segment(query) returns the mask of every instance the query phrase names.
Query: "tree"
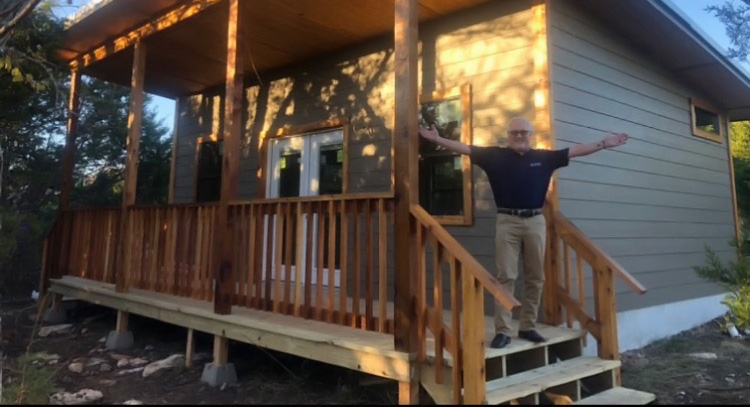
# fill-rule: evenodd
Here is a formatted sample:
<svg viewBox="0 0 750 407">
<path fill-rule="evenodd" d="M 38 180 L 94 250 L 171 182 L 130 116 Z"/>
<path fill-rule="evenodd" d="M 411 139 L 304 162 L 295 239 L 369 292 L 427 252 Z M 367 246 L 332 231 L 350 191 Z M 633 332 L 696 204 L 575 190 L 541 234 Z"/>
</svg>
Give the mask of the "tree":
<svg viewBox="0 0 750 407">
<path fill-rule="evenodd" d="M 750 125 L 750 121 L 745 121 L 741 122 L 732 122 L 730 130 L 731 144 L 735 175 L 735 189 L 737 197 L 737 204 L 743 229 L 750 227 Z"/>
<path fill-rule="evenodd" d="M 742 60 L 746 60 L 750 52 L 750 0 L 737 0 L 733 1 L 727 1 L 723 4 L 719 6 L 708 6 L 704 9 L 709 12 L 713 12 L 725 26 L 727 35 L 730 39 L 732 45 L 729 49 L 729 57 Z"/>
</svg>

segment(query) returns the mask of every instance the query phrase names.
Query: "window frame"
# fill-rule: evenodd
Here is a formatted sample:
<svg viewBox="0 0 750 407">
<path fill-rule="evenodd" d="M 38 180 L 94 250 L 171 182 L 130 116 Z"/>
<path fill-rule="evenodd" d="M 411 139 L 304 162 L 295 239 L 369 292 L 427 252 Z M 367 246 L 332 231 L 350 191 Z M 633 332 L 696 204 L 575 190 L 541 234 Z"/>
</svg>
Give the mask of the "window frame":
<svg viewBox="0 0 750 407">
<path fill-rule="evenodd" d="M 336 117 L 331 119 L 307 123 L 300 125 L 282 127 L 274 134 L 261 133 L 260 166 L 261 171 L 257 191 L 258 198 L 264 199 L 268 198 L 268 179 L 270 147 L 272 141 L 285 138 L 300 137 L 332 130 L 341 129 L 343 133 L 343 147 L 344 154 L 342 166 L 342 191 L 341 195 L 345 195 L 349 193 L 349 153 L 350 123 L 347 117 Z"/>
<path fill-rule="evenodd" d="M 694 136 L 706 139 L 718 143 L 722 143 L 726 132 L 724 121 L 725 120 L 724 115 L 720 113 L 721 111 L 714 106 L 702 100 L 695 98 L 689 98 L 690 108 L 691 131 Z M 697 122 L 696 124 L 697 117 L 695 109 L 697 107 L 707 111 L 717 116 L 719 124 L 719 134 L 708 132 L 697 128 Z"/>
<path fill-rule="evenodd" d="M 471 147 L 473 138 L 472 111 L 472 86 L 469 82 L 461 85 L 433 92 L 429 94 L 420 93 L 418 103 L 418 110 L 421 111 L 422 104 L 433 102 L 448 101 L 446 100 L 456 99 L 460 100 L 462 113 L 461 118 L 461 130 L 460 141 L 466 145 Z M 432 215 L 441 225 L 454 226 L 473 226 L 474 215 L 473 206 L 473 170 L 469 155 L 462 154 L 458 154 L 461 158 L 463 190 L 463 215 Z M 420 176 L 420 186 L 422 181 Z"/>
</svg>

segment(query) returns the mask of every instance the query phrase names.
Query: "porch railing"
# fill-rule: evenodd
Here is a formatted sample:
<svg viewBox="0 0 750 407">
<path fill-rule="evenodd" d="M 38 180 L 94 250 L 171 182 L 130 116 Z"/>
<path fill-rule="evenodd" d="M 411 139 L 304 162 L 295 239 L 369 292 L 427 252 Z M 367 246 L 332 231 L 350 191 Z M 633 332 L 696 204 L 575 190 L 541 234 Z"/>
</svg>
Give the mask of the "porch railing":
<svg viewBox="0 0 750 407">
<path fill-rule="evenodd" d="M 437 384 L 443 384 L 444 350 L 452 356 L 452 392 L 455 404 L 481 404 L 485 398 L 485 328 L 484 297 L 485 290 L 509 310 L 520 305 L 511 293 L 506 292 L 493 275 L 489 272 L 446 230 L 419 205 L 411 205 L 411 212 L 415 242 L 418 279 L 417 297 L 418 319 L 419 360 L 425 361 L 427 345 L 426 330 L 430 331 L 435 340 L 434 351 L 435 380 Z M 443 298 L 446 276 L 449 295 L 447 301 Z M 444 321 L 445 312 L 450 313 L 450 327 Z M 433 273 L 428 280 L 428 267 Z"/>
<path fill-rule="evenodd" d="M 546 269 L 548 283 L 545 288 L 546 292 L 545 297 L 553 307 L 547 311 L 548 323 L 557 324 L 563 323 L 563 314 L 568 327 L 572 327 L 575 320 L 596 339 L 599 358 L 615 360 L 619 358 L 615 278 L 621 278 L 635 293 L 642 294 L 646 292 L 646 288 L 581 231 L 551 203 L 545 210 L 548 231 Z M 590 294 L 593 298 L 593 316 L 586 304 L 586 299 Z"/>
</svg>

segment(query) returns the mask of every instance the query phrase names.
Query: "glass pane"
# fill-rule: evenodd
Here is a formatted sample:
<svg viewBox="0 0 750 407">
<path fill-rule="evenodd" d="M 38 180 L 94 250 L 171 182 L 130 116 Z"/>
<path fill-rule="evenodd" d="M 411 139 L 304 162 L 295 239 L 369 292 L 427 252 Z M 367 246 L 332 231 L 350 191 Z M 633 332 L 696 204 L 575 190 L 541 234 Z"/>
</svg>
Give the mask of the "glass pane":
<svg viewBox="0 0 750 407">
<path fill-rule="evenodd" d="M 333 145 L 321 146 L 320 151 L 319 164 L 319 195 L 336 194 L 342 194 L 343 166 L 343 144 Z"/>
<path fill-rule="evenodd" d="M 281 153 L 280 161 L 279 197 L 296 197 L 300 195 L 300 181 L 301 159 L 301 152 L 297 150 L 288 150 Z"/>
<path fill-rule="evenodd" d="M 196 202 L 203 202 L 218 201 L 220 198 L 222 167 L 222 148 L 223 142 L 206 141 L 202 143 L 200 149 L 196 185 Z"/>
<path fill-rule="evenodd" d="M 694 106 L 695 112 L 696 128 L 704 131 L 716 134 L 720 134 L 719 116 L 718 115 L 706 110 L 696 106 Z"/>
<path fill-rule="evenodd" d="M 426 157 L 421 160 L 420 167 L 420 202 L 431 215 L 463 215 L 463 176 L 461 166 L 460 156 L 456 154 Z"/>
<path fill-rule="evenodd" d="M 460 99 L 450 99 L 424 103 L 421 105 L 420 116 L 422 125 L 426 127 L 433 125 L 437 128 L 438 132 L 441 137 L 453 140 L 460 140 L 461 136 L 462 118 L 462 109 Z M 444 151 L 445 149 L 420 137 L 419 153 L 429 153 L 437 151 Z"/>
</svg>

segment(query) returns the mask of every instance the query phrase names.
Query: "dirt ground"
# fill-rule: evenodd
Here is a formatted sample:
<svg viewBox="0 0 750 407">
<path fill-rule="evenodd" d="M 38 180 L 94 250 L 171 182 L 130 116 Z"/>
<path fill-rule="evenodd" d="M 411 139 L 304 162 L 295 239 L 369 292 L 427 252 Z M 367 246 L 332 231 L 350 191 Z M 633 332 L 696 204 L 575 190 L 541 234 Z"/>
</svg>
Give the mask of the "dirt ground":
<svg viewBox="0 0 750 407">
<path fill-rule="evenodd" d="M 28 354 L 34 355 L 32 365 L 26 368 L 33 394 L 28 395 L 25 403 L 48 403 L 51 392 L 58 391 L 74 392 L 86 388 L 102 391 L 104 397 L 95 404 L 119 404 L 133 399 L 150 404 L 397 404 L 397 386 L 392 382 L 378 380 L 371 376 L 240 343 L 230 342 L 230 359 L 235 365 L 239 382 L 230 386 L 214 388 L 199 382 L 204 364 L 209 362 L 212 343 L 211 336 L 196 333 L 196 352 L 204 357 L 188 369 L 183 367 L 167 369 L 144 379 L 141 372 L 121 373 L 133 367 L 117 367 L 118 359 L 125 356 L 153 362 L 175 354 L 184 354 L 185 329 L 135 316 L 130 317 L 130 327 L 135 333 L 135 348 L 125 352 L 108 352 L 101 341 L 114 326 L 115 313 L 108 309 L 85 303 L 79 303 L 68 314 L 72 329 L 65 333 L 33 338 Z M 623 354 L 623 385 L 657 394 L 656 404 L 747 404 L 750 397 L 750 340 L 732 339 L 720 333 L 716 322 L 712 322 L 636 351 Z M 26 354 L 36 312 L 35 303 L 3 304 L 0 314 L 2 318 L 3 388 L 7 390 L 18 384 L 21 368 L 17 361 L 20 356 Z M 717 359 L 697 359 L 687 355 L 695 352 L 713 352 Z M 76 362 L 82 363 L 85 369 L 79 373 L 69 371 L 69 366 Z M 33 372 L 49 372 L 51 385 L 45 385 L 46 377 Z M 59 355 L 57 361 L 46 356 L 53 354 Z"/>
</svg>

